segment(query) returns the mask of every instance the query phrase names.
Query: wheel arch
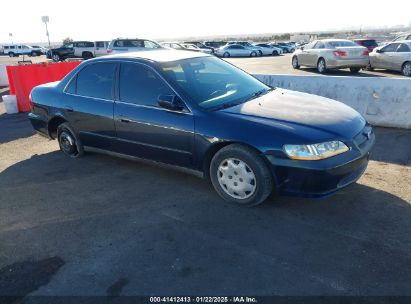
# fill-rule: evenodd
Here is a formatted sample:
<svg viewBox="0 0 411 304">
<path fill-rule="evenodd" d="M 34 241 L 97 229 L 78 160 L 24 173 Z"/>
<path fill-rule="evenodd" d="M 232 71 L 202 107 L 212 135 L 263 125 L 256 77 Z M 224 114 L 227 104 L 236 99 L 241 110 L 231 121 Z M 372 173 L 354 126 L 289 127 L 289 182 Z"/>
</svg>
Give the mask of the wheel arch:
<svg viewBox="0 0 411 304">
<path fill-rule="evenodd" d="M 58 115 L 56 116 L 55 116 L 49 120 L 47 130 L 48 128 L 48 133 L 50 138 L 53 139 L 57 138 L 57 132 L 58 126 L 62 124 L 62 123 L 66 123 L 67 121 L 65 118 L 59 115 Z"/>
<path fill-rule="evenodd" d="M 208 148 L 204 154 L 202 158 L 202 167 L 203 173 L 205 178 L 209 179 L 210 167 L 211 161 L 218 151 L 227 146 L 234 144 L 236 144 L 244 146 L 252 150 L 263 159 L 264 162 L 269 168 L 271 165 L 267 158 L 262 152 L 253 146 L 246 143 L 235 141 L 221 141 L 223 142 L 219 142 L 215 143 Z M 274 176 L 274 182 L 276 188 L 276 178 Z"/>
</svg>

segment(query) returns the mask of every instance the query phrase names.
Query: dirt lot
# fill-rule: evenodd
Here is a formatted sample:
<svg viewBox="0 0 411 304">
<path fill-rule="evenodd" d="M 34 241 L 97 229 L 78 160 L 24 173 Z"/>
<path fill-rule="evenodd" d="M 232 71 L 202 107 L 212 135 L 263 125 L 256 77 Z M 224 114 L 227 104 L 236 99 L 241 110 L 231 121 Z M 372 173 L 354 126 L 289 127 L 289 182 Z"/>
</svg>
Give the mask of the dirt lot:
<svg viewBox="0 0 411 304">
<path fill-rule="evenodd" d="M 316 200 L 286 197 L 271 197 L 268 203 L 258 208 L 242 208 L 222 202 L 207 182 L 190 175 L 140 163 L 90 153 L 79 160 L 69 159 L 59 152 L 57 144 L 33 133 L 25 114 L 5 115 L 0 104 L 0 295 L 180 295 L 344 295 L 411 295 L 411 131 L 376 128 L 377 142 L 368 170 L 358 182 L 328 199 Z"/>
</svg>

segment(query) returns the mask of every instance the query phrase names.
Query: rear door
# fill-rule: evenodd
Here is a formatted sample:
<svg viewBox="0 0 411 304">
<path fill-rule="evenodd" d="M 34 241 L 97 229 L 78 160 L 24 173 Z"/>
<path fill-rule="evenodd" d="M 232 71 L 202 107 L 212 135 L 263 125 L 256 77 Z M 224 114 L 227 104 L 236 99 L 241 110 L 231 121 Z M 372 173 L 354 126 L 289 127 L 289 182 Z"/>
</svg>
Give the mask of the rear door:
<svg viewBox="0 0 411 304">
<path fill-rule="evenodd" d="M 158 96 L 163 95 L 176 95 L 175 93 L 156 71 L 144 64 L 130 62 L 121 64 L 118 80 L 118 99 L 115 103 L 114 114 L 117 137 L 117 152 L 185 167 L 192 167 L 192 152 L 194 136 L 194 121 L 192 113 L 186 108 L 181 111 L 166 110 L 158 105 Z"/>
<path fill-rule="evenodd" d="M 117 67 L 117 63 L 111 62 L 87 64 L 77 74 L 70 82 L 65 91 L 65 95 L 62 104 L 65 114 L 71 125 L 79 135 L 80 139 L 84 145 L 104 149 L 110 149 L 112 141 L 115 139 L 115 130 L 113 118 L 114 104 L 113 98 L 114 94 L 114 80 Z"/>
</svg>

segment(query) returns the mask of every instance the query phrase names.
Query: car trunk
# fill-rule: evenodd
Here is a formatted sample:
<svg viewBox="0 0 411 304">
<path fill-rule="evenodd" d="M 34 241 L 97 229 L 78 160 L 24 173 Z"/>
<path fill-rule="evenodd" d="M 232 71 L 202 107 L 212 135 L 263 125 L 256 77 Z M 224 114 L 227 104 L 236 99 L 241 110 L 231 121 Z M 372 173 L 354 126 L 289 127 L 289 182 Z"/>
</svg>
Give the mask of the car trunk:
<svg viewBox="0 0 411 304">
<path fill-rule="evenodd" d="M 334 50 L 338 52 L 343 52 L 347 55 L 343 56 L 340 56 L 341 59 L 359 59 L 368 56 L 368 54 L 366 55 L 363 53 L 366 51 L 368 52 L 367 48 L 360 46 L 351 46 L 349 47 L 338 47 Z"/>
</svg>

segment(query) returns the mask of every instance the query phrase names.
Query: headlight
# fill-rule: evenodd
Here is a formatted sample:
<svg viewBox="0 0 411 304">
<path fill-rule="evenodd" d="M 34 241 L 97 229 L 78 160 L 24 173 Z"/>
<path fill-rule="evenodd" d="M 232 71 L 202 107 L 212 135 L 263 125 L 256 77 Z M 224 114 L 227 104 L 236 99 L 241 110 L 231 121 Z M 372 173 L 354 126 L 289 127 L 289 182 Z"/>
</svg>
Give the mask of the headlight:
<svg viewBox="0 0 411 304">
<path fill-rule="evenodd" d="M 339 141 L 330 141 L 330 142 L 308 145 L 284 145 L 284 151 L 290 158 L 298 160 L 319 160 L 331 157 L 345 152 L 349 150 L 349 149 L 343 142 Z"/>
</svg>

